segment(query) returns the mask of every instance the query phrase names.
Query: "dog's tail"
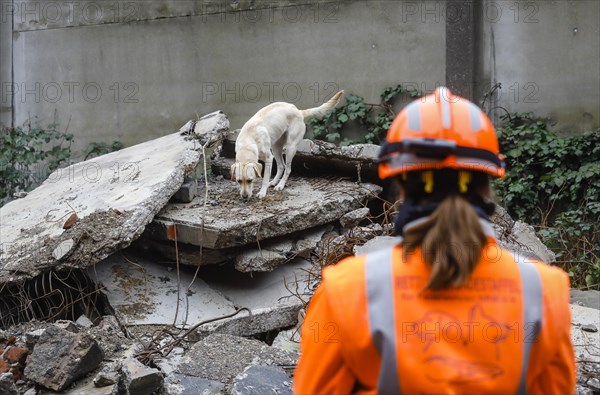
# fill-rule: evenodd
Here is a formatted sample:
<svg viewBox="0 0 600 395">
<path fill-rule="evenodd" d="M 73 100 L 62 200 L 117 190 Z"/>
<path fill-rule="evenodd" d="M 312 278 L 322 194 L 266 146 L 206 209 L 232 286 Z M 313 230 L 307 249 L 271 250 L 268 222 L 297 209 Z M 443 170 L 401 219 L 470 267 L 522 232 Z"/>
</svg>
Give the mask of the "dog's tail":
<svg viewBox="0 0 600 395">
<path fill-rule="evenodd" d="M 343 89 L 333 96 L 330 100 L 318 107 L 302 110 L 301 111 L 303 115 L 304 119 L 311 118 L 320 118 L 324 116 L 327 111 L 335 107 L 339 103 L 344 93 Z"/>
</svg>

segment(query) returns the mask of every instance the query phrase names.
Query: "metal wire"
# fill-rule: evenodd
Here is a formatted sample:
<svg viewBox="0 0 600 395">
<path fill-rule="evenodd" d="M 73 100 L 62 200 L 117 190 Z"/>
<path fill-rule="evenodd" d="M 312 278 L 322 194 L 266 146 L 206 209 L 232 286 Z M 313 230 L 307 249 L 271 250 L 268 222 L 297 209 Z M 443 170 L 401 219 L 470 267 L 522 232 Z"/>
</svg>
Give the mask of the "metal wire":
<svg viewBox="0 0 600 395">
<path fill-rule="evenodd" d="M 73 269 L 74 270 L 60 272 L 54 271 L 45 272 L 31 279 L 18 283 L 7 283 L 0 285 L 0 329 L 5 329 L 13 325 L 34 320 L 53 322 L 62 319 L 75 321 L 82 315 L 86 315 L 91 321 L 105 314 L 110 310 L 99 288 L 83 270 Z"/>
</svg>

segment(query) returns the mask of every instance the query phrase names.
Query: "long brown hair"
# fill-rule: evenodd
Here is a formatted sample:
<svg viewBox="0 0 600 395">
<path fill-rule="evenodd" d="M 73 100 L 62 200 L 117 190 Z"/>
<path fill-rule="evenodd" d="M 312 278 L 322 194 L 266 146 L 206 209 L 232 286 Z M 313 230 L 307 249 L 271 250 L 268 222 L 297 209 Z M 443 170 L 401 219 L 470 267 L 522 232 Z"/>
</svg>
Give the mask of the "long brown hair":
<svg viewBox="0 0 600 395">
<path fill-rule="evenodd" d="M 445 174 L 443 178 L 444 182 L 439 182 L 434 195 L 439 204 L 432 214 L 404 230 L 404 259 L 420 245 L 424 261 L 431 266 L 432 272 L 424 289 L 435 290 L 461 286 L 465 283 L 474 269 L 480 258 L 481 252 L 488 240 L 479 220 L 479 216 L 469 201 L 475 200 L 482 201 L 482 193 L 486 194 L 489 190 L 489 183 L 487 177 L 476 177 L 467 193 L 462 194 L 457 191 L 455 179 Z M 411 193 L 412 188 L 408 187 L 407 193 Z M 406 183 L 400 183 L 406 188 Z"/>
</svg>

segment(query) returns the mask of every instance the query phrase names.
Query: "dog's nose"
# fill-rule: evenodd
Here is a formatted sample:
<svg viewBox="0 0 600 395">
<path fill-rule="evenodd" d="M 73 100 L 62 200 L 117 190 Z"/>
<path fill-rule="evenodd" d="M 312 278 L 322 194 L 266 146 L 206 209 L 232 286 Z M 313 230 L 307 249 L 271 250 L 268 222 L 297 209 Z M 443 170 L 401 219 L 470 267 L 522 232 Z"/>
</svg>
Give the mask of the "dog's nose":
<svg viewBox="0 0 600 395">
<path fill-rule="evenodd" d="M 240 196 L 245 200 L 247 200 L 249 197 L 250 196 L 246 193 L 244 193 Z"/>
</svg>

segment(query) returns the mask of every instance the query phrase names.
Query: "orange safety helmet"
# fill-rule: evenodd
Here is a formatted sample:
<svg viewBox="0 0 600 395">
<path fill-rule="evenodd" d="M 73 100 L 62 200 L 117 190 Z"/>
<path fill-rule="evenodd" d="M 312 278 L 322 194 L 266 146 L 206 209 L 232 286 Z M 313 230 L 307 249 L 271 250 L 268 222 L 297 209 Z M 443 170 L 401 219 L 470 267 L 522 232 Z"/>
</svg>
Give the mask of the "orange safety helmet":
<svg viewBox="0 0 600 395">
<path fill-rule="evenodd" d="M 431 94 L 408 104 L 395 118 L 388 132 L 386 142 L 382 145 L 379 155 L 379 177 L 383 179 L 411 171 L 451 168 L 459 170 L 471 170 L 484 172 L 497 177 L 503 177 L 505 173 L 504 155 L 500 154 L 498 140 L 492 123 L 482 110 L 467 99 L 454 95 L 446 87 L 439 87 Z"/>
</svg>

